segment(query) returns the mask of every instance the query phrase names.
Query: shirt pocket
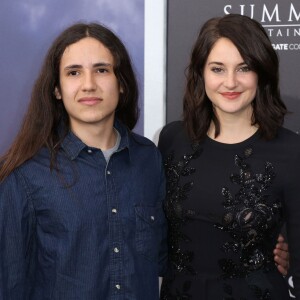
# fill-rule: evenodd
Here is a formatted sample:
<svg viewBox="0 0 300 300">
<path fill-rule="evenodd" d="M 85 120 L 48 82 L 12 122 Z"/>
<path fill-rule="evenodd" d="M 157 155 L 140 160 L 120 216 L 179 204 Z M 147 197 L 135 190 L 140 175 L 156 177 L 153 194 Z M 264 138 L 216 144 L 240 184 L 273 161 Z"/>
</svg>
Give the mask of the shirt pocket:
<svg viewBox="0 0 300 300">
<path fill-rule="evenodd" d="M 142 254 L 143 256 L 152 261 L 158 261 L 159 246 L 160 242 L 161 234 L 161 225 L 163 213 L 161 206 L 151 207 L 153 206 L 135 206 L 136 218 L 136 245 L 138 253 Z"/>
</svg>

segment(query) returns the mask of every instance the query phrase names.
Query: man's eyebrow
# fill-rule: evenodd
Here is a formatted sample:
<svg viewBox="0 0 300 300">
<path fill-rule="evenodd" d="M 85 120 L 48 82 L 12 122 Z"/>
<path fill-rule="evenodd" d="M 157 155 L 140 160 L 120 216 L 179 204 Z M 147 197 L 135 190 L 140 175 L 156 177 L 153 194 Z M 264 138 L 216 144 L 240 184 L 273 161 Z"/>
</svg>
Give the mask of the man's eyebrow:
<svg viewBox="0 0 300 300">
<path fill-rule="evenodd" d="M 67 66 L 63 68 L 66 70 L 73 69 L 78 69 L 82 68 L 82 65 L 74 64 L 70 65 Z"/>
<path fill-rule="evenodd" d="M 109 67 L 113 65 L 111 63 L 101 62 L 100 62 L 98 63 L 93 64 L 94 69 L 96 67 Z M 79 69 L 83 68 L 83 66 L 78 64 L 71 64 L 73 65 L 69 65 L 64 68 L 66 70 L 75 69 Z"/>
<path fill-rule="evenodd" d="M 99 67 L 104 66 L 109 67 L 113 65 L 111 63 L 99 62 L 100 63 L 93 64 L 93 67 Z"/>
</svg>

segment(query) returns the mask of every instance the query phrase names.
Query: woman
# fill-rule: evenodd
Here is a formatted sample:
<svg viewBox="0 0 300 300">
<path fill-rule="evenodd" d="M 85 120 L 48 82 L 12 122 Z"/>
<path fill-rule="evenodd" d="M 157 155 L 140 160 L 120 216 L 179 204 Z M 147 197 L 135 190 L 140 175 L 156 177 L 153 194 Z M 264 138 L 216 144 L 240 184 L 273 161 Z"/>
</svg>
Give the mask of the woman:
<svg viewBox="0 0 300 300">
<path fill-rule="evenodd" d="M 184 114 L 183 122 L 174 122 L 166 126 L 161 132 L 159 146 L 164 158 L 167 178 L 167 198 L 165 206 L 169 227 L 169 260 L 168 271 L 164 278 L 162 286 L 161 299 L 217 299 L 289 299 L 288 289 L 286 281 L 278 271 L 273 261 L 273 249 L 282 226 L 286 221 L 292 261 L 295 269 L 294 281 L 296 297 L 300 297 L 300 206 L 299 199 L 300 139 L 297 135 L 282 127 L 287 109 L 280 96 L 278 81 L 278 58 L 265 31 L 259 23 L 245 16 L 237 15 L 228 15 L 221 18 L 214 18 L 206 22 L 202 28 L 193 49 L 187 75 L 187 84 L 184 100 Z"/>
</svg>

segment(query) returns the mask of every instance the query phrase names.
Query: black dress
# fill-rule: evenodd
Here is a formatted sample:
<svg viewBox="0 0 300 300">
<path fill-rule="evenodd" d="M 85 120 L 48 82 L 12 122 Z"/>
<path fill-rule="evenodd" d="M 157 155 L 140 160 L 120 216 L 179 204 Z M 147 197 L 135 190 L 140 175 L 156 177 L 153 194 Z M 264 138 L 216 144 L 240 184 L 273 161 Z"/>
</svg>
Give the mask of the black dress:
<svg viewBox="0 0 300 300">
<path fill-rule="evenodd" d="M 167 197 L 165 206 L 169 227 L 169 261 L 168 270 L 163 280 L 161 294 L 162 300 L 183 299 L 211 300 L 228 299 L 271 299 L 280 300 L 289 299 L 287 282 L 278 271 L 273 260 L 273 252 L 279 232 L 286 221 L 289 243 L 292 259 L 291 263 L 295 265 L 295 274 L 294 278 L 295 294 L 300 299 L 299 279 L 300 267 L 300 137 L 287 129 L 281 128 L 276 138 L 270 142 L 260 138 L 259 131 L 243 142 L 236 144 L 222 144 L 207 137 L 202 143 L 191 143 L 183 127 L 182 122 L 173 122 L 163 129 L 160 136 L 159 147 L 164 157 L 167 180 Z"/>
</svg>

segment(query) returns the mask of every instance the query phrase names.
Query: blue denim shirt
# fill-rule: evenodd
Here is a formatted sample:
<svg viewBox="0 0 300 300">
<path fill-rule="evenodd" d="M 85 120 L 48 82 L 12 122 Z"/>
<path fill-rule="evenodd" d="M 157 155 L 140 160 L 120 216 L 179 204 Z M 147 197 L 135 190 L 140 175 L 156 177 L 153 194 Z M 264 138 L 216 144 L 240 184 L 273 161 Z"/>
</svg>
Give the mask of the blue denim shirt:
<svg viewBox="0 0 300 300">
<path fill-rule="evenodd" d="M 166 259 L 166 225 L 162 207 L 165 191 L 165 182 L 160 153 L 152 142 L 127 130 L 117 121 L 115 126 L 121 135 L 120 145 L 107 164 L 101 151 L 87 146 L 71 132 L 66 136 L 58 153 L 57 159 L 59 170 L 49 171 L 49 153 L 46 148 L 41 149 L 38 154 L 18 168 L 0 184 L 0 299 L 9 300 L 25 299 L 36 300 L 50 299 L 65 300 L 96 300 L 111 299 L 150 300 L 159 299 L 158 290 L 158 278 L 164 271 Z"/>
</svg>

